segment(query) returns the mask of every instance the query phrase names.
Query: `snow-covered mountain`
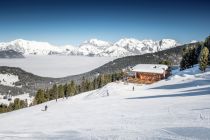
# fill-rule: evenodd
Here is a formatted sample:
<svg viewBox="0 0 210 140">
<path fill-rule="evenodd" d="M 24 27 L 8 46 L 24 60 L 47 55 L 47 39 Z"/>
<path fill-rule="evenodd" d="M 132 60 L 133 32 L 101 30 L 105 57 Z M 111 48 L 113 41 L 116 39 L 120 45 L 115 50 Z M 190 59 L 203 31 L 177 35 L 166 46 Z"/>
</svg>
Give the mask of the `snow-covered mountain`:
<svg viewBox="0 0 210 140">
<path fill-rule="evenodd" d="M 152 53 L 163 50 L 178 46 L 176 45 L 180 45 L 174 40 L 170 39 L 163 39 L 159 41 L 147 40 L 143 40 L 141 41 L 136 39 L 130 38 L 124 38 L 126 39 L 121 39 L 118 41 L 114 43 L 112 43 L 96 39 L 92 39 L 84 42 L 80 45 L 77 47 L 69 45 L 63 46 L 58 46 L 52 45 L 46 42 L 29 41 L 21 39 L 19 39 L 9 42 L 4 42 L 0 43 L 0 50 L 13 50 L 21 53 L 25 55 L 56 55 L 54 54 L 61 55 L 75 55 L 96 56 L 103 56 L 120 57 L 132 55 L 136 55 L 148 53 Z"/>
</svg>

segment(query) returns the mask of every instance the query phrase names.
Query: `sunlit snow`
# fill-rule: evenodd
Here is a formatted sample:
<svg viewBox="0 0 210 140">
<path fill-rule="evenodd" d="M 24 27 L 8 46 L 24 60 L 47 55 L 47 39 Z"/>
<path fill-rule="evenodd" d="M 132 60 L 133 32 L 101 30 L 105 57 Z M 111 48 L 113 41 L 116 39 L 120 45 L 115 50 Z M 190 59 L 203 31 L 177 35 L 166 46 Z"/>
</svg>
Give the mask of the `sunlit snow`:
<svg viewBox="0 0 210 140">
<path fill-rule="evenodd" d="M 202 73 L 196 67 L 182 72 L 178 72 L 169 79 L 158 82 L 151 85 L 144 85 L 128 84 L 120 82 L 111 83 L 100 89 L 80 94 L 76 96 L 66 99 L 59 99 L 58 102 L 52 101 L 28 108 L 0 115 L 0 139 L 7 140 L 15 140 L 20 139 L 29 140 L 56 139 L 67 140 L 71 139 L 78 140 L 140 140 L 145 139 L 150 140 L 154 140 L 158 139 L 163 140 L 206 140 L 210 138 L 210 85 L 210 72 Z M 45 105 L 48 105 L 48 111 L 42 111 Z M 133 85 L 136 89 L 133 91 Z M 107 91 L 109 92 L 109 96 L 107 96 Z"/>
</svg>

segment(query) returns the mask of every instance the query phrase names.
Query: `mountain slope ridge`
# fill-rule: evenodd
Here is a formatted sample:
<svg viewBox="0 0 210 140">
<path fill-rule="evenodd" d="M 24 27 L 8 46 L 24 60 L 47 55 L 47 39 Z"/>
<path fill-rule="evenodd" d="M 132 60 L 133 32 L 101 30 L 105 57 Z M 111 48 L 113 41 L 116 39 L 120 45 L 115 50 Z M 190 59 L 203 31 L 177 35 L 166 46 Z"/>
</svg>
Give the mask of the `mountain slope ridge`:
<svg viewBox="0 0 210 140">
<path fill-rule="evenodd" d="M 148 53 L 152 53 L 171 48 L 175 47 L 179 45 L 180 45 L 177 41 L 170 39 L 163 39 L 159 41 L 147 40 L 142 40 L 142 41 L 132 38 L 125 38 L 113 43 L 96 39 L 92 39 L 85 41 L 78 46 L 78 47 L 70 45 L 58 46 L 53 45 L 47 42 L 28 41 L 28 40 L 19 39 L 9 42 L 1 42 L 0 45 L 0 50 L 12 50 L 16 51 L 25 55 L 79 55 L 92 56 L 96 56 L 121 57 L 133 55 L 138 55 Z"/>
</svg>

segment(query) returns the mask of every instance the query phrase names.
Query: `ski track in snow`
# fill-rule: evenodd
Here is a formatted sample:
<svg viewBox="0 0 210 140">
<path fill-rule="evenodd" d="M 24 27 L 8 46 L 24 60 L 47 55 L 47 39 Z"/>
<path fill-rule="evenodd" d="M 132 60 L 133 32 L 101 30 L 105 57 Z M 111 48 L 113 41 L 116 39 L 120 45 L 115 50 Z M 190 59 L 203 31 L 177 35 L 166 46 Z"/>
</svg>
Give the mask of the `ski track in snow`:
<svg viewBox="0 0 210 140">
<path fill-rule="evenodd" d="M 100 89 L 88 92 L 66 99 L 59 99 L 58 102 L 52 101 L 28 108 L 23 109 L 0 115 L 0 139 L 3 140 L 46 140 L 50 139 L 57 140 L 114 140 L 140 140 L 144 139 L 155 140 L 206 140 L 210 139 L 210 82 L 210 72 L 203 73 L 199 73 L 196 66 L 195 68 L 181 72 L 177 72 L 176 75 L 151 85 L 147 85 L 125 84 L 121 82 L 111 83 Z M 47 103 L 49 109 L 45 112 L 41 111 Z M 131 91 L 133 86 L 135 86 L 135 91 Z M 106 96 L 107 89 L 109 92 L 109 96 Z"/>
</svg>

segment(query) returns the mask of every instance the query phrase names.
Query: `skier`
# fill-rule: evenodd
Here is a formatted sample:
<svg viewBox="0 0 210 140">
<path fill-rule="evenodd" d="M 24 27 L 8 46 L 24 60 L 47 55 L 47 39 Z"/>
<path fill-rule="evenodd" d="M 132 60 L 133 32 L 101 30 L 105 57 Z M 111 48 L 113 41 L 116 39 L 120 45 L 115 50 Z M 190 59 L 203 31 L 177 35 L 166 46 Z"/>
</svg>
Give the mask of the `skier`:
<svg viewBox="0 0 210 140">
<path fill-rule="evenodd" d="M 48 106 L 46 104 L 45 107 L 45 111 L 47 111 Z"/>
<path fill-rule="evenodd" d="M 133 89 L 134 92 L 134 85 L 132 89 Z"/>
<path fill-rule="evenodd" d="M 109 93 L 107 89 L 107 96 L 109 96 Z"/>
</svg>

